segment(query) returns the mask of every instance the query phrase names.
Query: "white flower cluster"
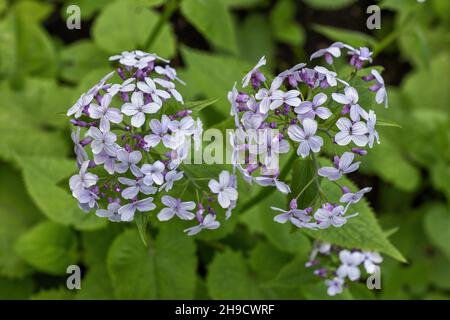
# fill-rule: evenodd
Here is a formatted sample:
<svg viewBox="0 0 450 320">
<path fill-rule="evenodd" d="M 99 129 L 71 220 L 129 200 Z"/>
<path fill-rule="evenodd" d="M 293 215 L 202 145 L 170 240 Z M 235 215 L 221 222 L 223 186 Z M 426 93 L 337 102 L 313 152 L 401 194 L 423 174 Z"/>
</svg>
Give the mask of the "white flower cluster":
<svg viewBox="0 0 450 320">
<path fill-rule="evenodd" d="M 328 295 L 333 296 L 342 293 L 346 284 L 346 280 L 353 281 L 358 281 L 361 277 L 361 273 L 360 266 L 364 266 L 364 268 L 368 274 L 372 274 L 379 270 L 379 265 L 384 260 L 379 253 L 370 251 L 354 250 L 341 249 L 328 243 L 316 242 L 310 254 L 309 260 L 306 264 L 306 267 L 317 267 L 314 274 L 324 279 L 327 287 L 327 291 Z M 339 265 L 334 262 L 333 255 L 337 255 L 339 259 Z"/>
<path fill-rule="evenodd" d="M 246 74 L 242 81 L 242 89 L 238 90 L 235 84 L 228 96 L 237 131 L 230 136 L 233 153 L 232 160 L 234 167 L 240 171 L 246 181 L 264 186 L 274 186 L 281 192 L 287 194 L 291 192 L 289 185 L 280 180 L 279 156 L 289 153 L 292 146 L 299 157 L 311 159 L 318 167 L 317 155 L 321 153 L 326 139 L 330 139 L 332 144 L 351 149 L 334 158 L 334 167 L 320 167 L 314 175 L 324 177 L 336 183 L 344 175 L 358 170 L 360 162 L 352 163 L 356 155 L 361 156 L 367 153 L 364 147 L 372 148 L 375 141 L 379 144 L 379 138 L 376 129 L 376 113 L 372 110 L 367 110 L 359 104 L 359 94 L 354 85 L 349 85 L 358 79 L 358 72 L 365 63 L 372 63 L 372 53 L 366 48 L 357 49 L 341 43 L 334 43 L 331 47 L 320 50 L 312 55 L 311 59 L 324 57 L 334 70 L 333 59 L 341 56 L 341 49 L 347 49 L 350 59 L 349 63 L 356 69 L 347 79 L 340 78 L 337 73 L 322 66 L 316 66 L 312 69 L 301 63 L 280 73 L 270 83 L 260 69 L 267 63 L 263 56 L 255 67 Z M 340 227 L 355 214 L 344 216 L 350 205 L 359 201 L 364 193 L 371 189 L 365 188 L 354 195 L 353 199 L 349 194 L 342 199 L 346 205 L 315 202 L 314 209 L 308 206 L 312 204 L 303 204 L 306 208 L 302 210 L 297 209 L 297 200 L 300 195 L 295 196 L 288 211 L 277 208 L 272 209 L 284 212 L 276 217 L 275 221 L 282 223 L 289 221 L 297 227 L 318 228 L 322 229 L 331 226 Z M 376 84 L 366 88 L 366 90 L 377 91 L 375 99 L 377 103 L 388 102 L 383 80 L 377 69 L 372 69 L 369 75 L 359 77 L 364 81 L 376 80 Z M 346 186 L 342 186 L 344 193 L 351 193 Z"/>
</svg>

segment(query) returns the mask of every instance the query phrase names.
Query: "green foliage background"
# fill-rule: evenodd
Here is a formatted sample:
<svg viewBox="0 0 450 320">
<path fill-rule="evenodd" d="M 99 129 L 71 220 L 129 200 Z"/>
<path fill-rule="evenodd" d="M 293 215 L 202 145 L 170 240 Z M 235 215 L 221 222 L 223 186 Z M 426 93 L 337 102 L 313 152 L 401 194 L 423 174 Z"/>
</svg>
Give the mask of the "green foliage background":
<svg viewBox="0 0 450 320">
<path fill-rule="evenodd" d="M 304 267 L 313 237 L 345 246 L 381 251 L 386 258 L 382 266 L 382 291 L 370 292 L 363 283 L 353 284 L 337 299 L 448 299 L 450 295 L 450 152 L 449 145 L 450 1 L 430 0 L 422 4 L 414 0 L 387 0 L 376 2 L 382 9 L 382 28 L 373 32 L 365 28 L 365 10 L 371 1 L 337 0 L 187 0 L 175 1 L 153 0 L 126 0 L 18 1 L 0 0 L 0 298 L 5 299 L 265 299 L 328 299 L 323 283 Z M 108 56 L 126 50 L 141 48 L 173 60 L 182 78 L 189 84 L 181 92 L 189 101 L 216 97 L 217 103 L 200 113 L 208 127 L 227 128 L 229 109 L 226 94 L 236 80 L 264 54 L 268 59 L 270 70 L 275 71 L 308 59 L 309 54 L 333 41 L 343 41 L 355 46 L 368 45 L 374 50 L 389 85 L 390 109 L 375 108 L 379 117 L 397 122 L 402 128 L 380 127 L 381 142 L 365 159 L 356 183 L 362 187 L 371 183 L 375 189 L 369 199 L 359 205 L 360 215 L 341 229 L 316 232 L 294 232 L 286 225 L 274 224 L 269 205 L 286 205 L 286 199 L 275 192 L 261 193 L 258 188 L 245 188 L 233 217 L 218 230 L 205 233 L 193 238 L 181 233 L 184 225 L 174 221 L 163 224 L 150 215 L 150 247 L 144 247 L 134 225 L 114 224 L 81 212 L 67 189 L 67 179 L 75 170 L 68 122 L 64 114 L 81 93 L 109 71 Z M 82 290 L 66 290 L 66 267 L 72 263 L 83 267 Z M 70 4 L 80 5 L 82 30 L 66 30 L 66 7 Z M 296 161 L 290 179 L 302 184 L 304 163 Z M 337 195 L 333 184 L 323 188 Z M 154 40 L 148 49 L 144 45 L 150 37 Z M 353 20 L 351 29 L 344 21 Z"/>
</svg>

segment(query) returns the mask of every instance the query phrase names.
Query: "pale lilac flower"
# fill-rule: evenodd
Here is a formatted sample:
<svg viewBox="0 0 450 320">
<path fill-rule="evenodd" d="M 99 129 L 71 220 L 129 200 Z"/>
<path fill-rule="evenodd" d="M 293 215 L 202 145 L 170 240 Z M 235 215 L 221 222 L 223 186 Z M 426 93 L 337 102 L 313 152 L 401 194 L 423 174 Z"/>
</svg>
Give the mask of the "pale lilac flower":
<svg viewBox="0 0 450 320">
<path fill-rule="evenodd" d="M 167 206 L 160 211 L 157 216 L 160 221 L 167 221 L 171 219 L 176 214 L 180 219 L 185 220 L 191 220 L 196 216 L 190 211 L 195 209 L 196 205 L 194 202 L 190 201 L 186 202 L 182 202 L 181 199 L 176 199 L 170 196 L 166 195 L 161 198 L 162 203 Z"/>
<path fill-rule="evenodd" d="M 266 64 L 266 60 L 264 56 L 262 57 L 261 57 L 257 64 L 246 74 L 242 80 L 242 86 L 243 88 L 247 87 L 253 75 L 259 71 L 258 69 Z"/>
<path fill-rule="evenodd" d="M 373 146 L 373 144 L 375 140 L 376 140 L 379 145 L 380 142 L 378 133 L 375 128 L 376 124 L 376 115 L 374 111 L 370 109 L 367 121 L 368 139 L 368 145 L 371 149 Z"/>
<path fill-rule="evenodd" d="M 337 227 L 341 227 L 346 223 L 348 219 L 357 215 L 357 213 L 351 214 L 353 215 L 344 216 L 345 212 L 345 208 L 342 206 L 336 206 L 326 203 L 314 213 L 314 217 L 317 222 L 317 227 L 320 229 L 325 229 L 331 226 Z"/>
<path fill-rule="evenodd" d="M 91 137 L 94 139 L 91 143 L 92 152 L 95 154 L 98 154 L 103 151 L 111 155 L 115 155 L 116 148 L 115 143 L 117 138 L 115 134 L 111 132 L 107 131 L 102 131 L 95 127 L 91 127 L 87 132 L 86 135 Z"/>
<path fill-rule="evenodd" d="M 363 262 L 364 256 L 359 252 L 351 252 L 347 250 L 343 250 L 339 252 L 339 256 L 341 263 L 340 267 L 337 270 L 337 275 L 341 278 L 348 277 L 352 281 L 358 280 L 361 274 L 358 266 Z"/>
<path fill-rule="evenodd" d="M 366 47 L 361 47 L 358 49 L 354 49 L 354 48 L 347 53 L 351 55 L 350 64 L 354 66 L 358 70 L 362 68 L 363 64 L 367 61 L 371 63 L 372 62 L 372 58 L 371 57 L 373 53 Z"/>
<path fill-rule="evenodd" d="M 76 156 L 78 166 L 82 166 L 81 165 L 84 161 L 88 160 L 88 156 L 86 151 L 83 146 L 83 142 L 81 141 L 80 140 L 80 131 L 81 131 L 80 127 L 76 127 L 76 131 L 72 131 L 71 136 L 72 140 L 74 144 L 74 152 Z"/>
<path fill-rule="evenodd" d="M 103 209 L 97 209 L 95 214 L 99 217 L 103 217 L 108 218 L 109 221 L 115 222 L 119 222 L 121 219 L 120 214 L 119 216 L 118 211 L 121 207 L 119 203 L 115 202 L 108 203 L 107 210 Z"/>
<path fill-rule="evenodd" d="M 348 107 L 350 111 L 350 118 L 354 121 L 359 121 L 361 116 L 363 119 L 367 119 L 368 115 L 366 111 L 358 104 L 359 97 L 358 93 L 355 88 L 348 86 L 344 90 L 345 94 L 335 93 L 332 94 L 332 98 L 337 102 L 344 105 L 344 109 L 345 111 Z"/>
<path fill-rule="evenodd" d="M 87 171 L 89 164 L 89 160 L 86 160 L 82 165 L 78 174 L 72 176 L 69 180 L 69 185 L 75 198 L 77 198 L 77 195 L 81 190 L 86 189 L 96 184 L 98 180 L 98 176 L 94 174 L 87 172 Z"/>
<path fill-rule="evenodd" d="M 336 143 L 342 146 L 348 145 L 352 140 L 357 146 L 362 147 L 366 146 L 369 141 L 367 136 L 368 130 L 367 126 L 364 122 L 360 121 L 353 123 L 347 118 L 340 118 L 336 123 L 336 125 L 340 130 L 335 136 Z"/>
<path fill-rule="evenodd" d="M 135 65 L 136 68 L 141 70 L 147 68 L 150 64 L 152 62 L 156 60 L 156 59 L 154 56 L 150 55 L 145 55 L 147 56 L 140 57 L 138 61 Z"/>
<path fill-rule="evenodd" d="M 282 181 L 278 180 L 278 177 L 261 176 L 255 178 L 255 182 L 259 185 L 264 186 L 275 186 L 281 193 L 286 194 L 290 193 L 291 191 L 290 187 L 285 183 Z"/>
<path fill-rule="evenodd" d="M 143 180 L 144 174 L 139 170 L 132 172 L 136 179 L 132 179 L 124 177 L 119 177 L 118 180 L 121 184 L 129 186 L 123 190 L 121 194 L 124 199 L 133 199 L 140 193 L 147 195 L 156 193 L 157 188 L 150 185 L 146 185 Z"/>
<path fill-rule="evenodd" d="M 209 181 L 208 185 L 210 189 L 213 193 L 218 194 L 218 201 L 222 208 L 228 208 L 231 204 L 231 202 L 237 200 L 238 196 L 237 190 L 233 187 L 231 185 L 232 180 L 229 172 L 224 170 L 220 173 L 219 177 L 219 181 L 212 179 Z"/>
<path fill-rule="evenodd" d="M 303 121 L 303 129 L 296 125 L 291 125 L 288 129 L 288 134 L 291 139 L 292 140 L 300 143 L 296 154 L 304 158 L 308 156 L 311 151 L 316 153 L 319 152 L 323 144 L 323 139 L 319 136 L 315 135 L 317 128 L 317 122 L 308 118 Z"/>
<path fill-rule="evenodd" d="M 185 229 L 184 232 L 185 232 L 190 236 L 197 234 L 201 231 L 205 229 L 213 230 L 219 228 L 220 226 L 220 222 L 216 220 L 216 215 L 211 214 L 207 214 L 201 221 L 199 225 Z"/>
<path fill-rule="evenodd" d="M 183 104 L 184 104 L 183 98 L 181 94 L 177 91 L 174 83 L 163 79 L 162 79 L 157 78 L 153 80 L 160 85 L 168 90 L 171 95 L 175 98 L 175 100 Z"/>
<path fill-rule="evenodd" d="M 169 79 L 172 80 L 176 80 L 181 83 L 181 84 L 186 85 L 186 83 L 177 77 L 177 73 L 175 69 L 170 67 L 169 65 L 166 65 L 164 68 L 160 66 L 156 66 L 155 68 L 155 72 L 159 74 L 164 75 Z"/>
<path fill-rule="evenodd" d="M 313 69 L 318 72 L 318 74 L 323 76 L 325 81 L 327 85 L 332 87 L 337 86 L 337 73 L 329 70 L 321 66 L 317 66 Z"/>
<path fill-rule="evenodd" d="M 331 280 L 326 280 L 325 283 L 327 287 L 327 294 L 330 296 L 334 296 L 343 292 L 344 279 L 338 278 L 340 277 L 336 277 Z"/>
<path fill-rule="evenodd" d="M 237 101 L 236 101 L 239 94 L 239 93 L 236 87 L 236 83 L 234 83 L 234 85 L 231 91 L 228 92 L 227 97 L 227 98 L 231 105 L 230 111 L 230 115 L 234 117 L 235 122 L 235 126 L 238 127 L 240 126 L 239 121 L 239 114 L 238 105 Z"/>
<path fill-rule="evenodd" d="M 337 168 L 333 167 L 323 167 L 318 170 L 318 174 L 323 177 L 327 178 L 331 181 L 337 180 L 341 178 L 343 174 L 347 174 L 355 171 L 359 169 L 360 162 L 352 163 L 354 159 L 354 154 L 350 152 L 344 152 L 337 162 Z"/>
<path fill-rule="evenodd" d="M 169 129 L 173 132 L 178 133 L 183 136 L 190 135 L 192 135 L 195 123 L 192 117 L 188 116 L 186 117 L 185 117 L 180 120 L 172 120 L 168 125 Z"/>
<path fill-rule="evenodd" d="M 325 59 L 328 64 L 333 64 L 333 57 L 337 58 L 341 56 L 341 49 L 345 47 L 348 48 L 352 48 L 340 42 L 334 42 L 330 47 L 323 49 L 321 49 L 317 51 L 311 55 L 310 60 L 324 56 L 325 56 Z"/>
<path fill-rule="evenodd" d="M 130 67 L 134 67 L 135 65 L 138 61 L 134 52 L 123 51 L 120 55 L 116 55 L 109 57 L 109 61 L 116 61 L 118 60 L 120 64 Z"/>
<path fill-rule="evenodd" d="M 131 102 L 123 104 L 121 111 L 126 115 L 131 117 L 131 124 L 133 127 L 140 128 L 144 124 L 145 120 L 145 114 L 150 114 L 158 112 L 161 107 L 159 103 L 152 102 L 145 104 L 144 99 L 143 93 L 138 91 L 133 93 L 131 97 Z"/>
<path fill-rule="evenodd" d="M 177 181 L 183 178 L 183 171 L 180 171 L 172 170 L 168 172 L 167 172 L 164 178 L 165 179 L 165 183 L 160 187 L 160 191 L 163 190 L 164 190 L 167 192 L 171 190 L 175 181 Z"/>
<path fill-rule="evenodd" d="M 259 129 L 264 121 L 267 117 L 267 114 L 257 113 L 251 112 L 253 111 L 249 111 L 245 113 L 244 113 L 241 120 L 246 130 L 255 130 Z"/>
<path fill-rule="evenodd" d="M 144 183 L 148 185 L 152 185 L 154 181 L 157 185 L 162 185 L 164 181 L 164 179 L 163 172 L 165 168 L 164 163 L 158 160 L 152 164 L 144 164 L 141 169 L 142 173 L 144 173 L 145 177 L 144 178 Z"/>
<path fill-rule="evenodd" d="M 117 156 L 114 154 L 110 154 L 106 152 L 104 150 L 99 153 L 95 154 L 94 155 L 94 164 L 99 165 L 103 164 L 105 170 L 110 174 L 114 174 L 115 170 Z"/>
<path fill-rule="evenodd" d="M 301 101 L 301 100 L 298 96 L 300 95 L 300 91 L 296 90 L 290 90 L 286 92 L 280 91 L 282 90 L 276 90 L 272 95 L 272 101 L 270 104 L 270 110 L 272 110 L 276 109 L 285 104 L 289 106 L 296 107 L 300 105 Z"/>
<path fill-rule="evenodd" d="M 86 212 L 88 212 L 92 209 L 98 207 L 97 201 L 99 198 L 95 192 L 94 192 L 90 189 L 82 189 L 77 193 L 76 197 L 79 203 L 78 204 L 81 209 Z"/>
<path fill-rule="evenodd" d="M 162 102 L 161 98 L 165 99 L 169 99 L 171 95 L 167 92 L 163 90 L 159 89 L 157 89 L 154 80 L 148 77 L 146 77 L 144 82 L 141 81 L 137 83 L 137 87 L 143 92 L 149 94 L 154 102 L 162 106 Z"/>
<path fill-rule="evenodd" d="M 299 228 L 305 227 L 308 228 L 313 228 L 313 225 L 309 223 L 311 219 L 308 210 L 301 210 L 296 208 L 291 205 L 291 209 L 287 211 L 276 207 L 271 207 L 272 210 L 282 212 L 274 217 L 274 221 L 283 224 L 289 221 L 293 224 Z"/>
<path fill-rule="evenodd" d="M 276 77 L 272 82 L 270 87 L 269 89 L 263 88 L 259 89 L 255 96 L 256 100 L 261 100 L 259 106 L 259 111 L 264 114 L 266 114 L 269 110 L 271 103 L 273 99 L 273 95 L 280 87 L 283 81 L 283 77 Z"/>
<path fill-rule="evenodd" d="M 299 70 L 305 67 L 307 65 L 304 63 L 300 63 L 280 73 L 277 77 L 279 77 L 283 79 L 285 79 L 295 75 L 297 72 Z"/>
<path fill-rule="evenodd" d="M 313 248 L 305 265 L 305 267 L 310 267 L 316 264 L 317 264 L 317 262 L 316 258 L 319 253 L 323 255 L 328 255 L 330 254 L 332 245 L 329 243 L 317 241 L 315 241 L 314 244 Z"/>
<path fill-rule="evenodd" d="M 373 189 L 370 187 L 366 187 L 354 193 L 348 192 L 341 196 L 340 201 L 341 203 L 345 203 L 352 204 L 356 203 L 360 201 L 364 195 L 364 194 L 369 192 Z"/>
<path fill-rule="evenodd" d="M 327 97 L 324 93 L 320 93 L 315 95 L 312 102 L 308 101 L 301 102 L 299 106 L 294 109 L 294 112 L 299 115 L 299 120 L 302 120 L 306 118 L 313 119 L 317 116 L 322 119 L 328 119 L 332 115 L 331 111 L 327 108 L 321 106 L 327 101 Z"/>
<path fill-rule="evenodd" d="M 142 157 L 142 153 L 139 151 L 133 151 L 129 152 L 125 149 L 121 149 L 117 151 L 117 158 L 119 162 L 115 164 L 115 171 L 119 173 L 125 173 L 130 167 L 133 174 L 134 174 L 139 171 L 137 164 L 141 161 Z"/>
<path fill-rule="evenodd" d="M 363 253 L 364 257 L 364 266 L 366 270 L 367 273 L 371 274 L 375 273 L 378 267 L 378 263 L 379 265 L 383 260 L 383 259 L 379 253 L 375 252 L 364 251 Z"/>
<path fill-rule="evenodd" d="M 369 88 L 372 91 L 376 91 L 376 95 L 375 99 L 378 104 L 384 103 L 386 108 L 388 107 L 388 98 L 384 80 L 380 74 L 376 69 L 371 69 L 371 73 L 374 77 L 375 78 L 377 83 Z"/>
<path fill-rule="evenodd" d="M 95 94 L 87 92 L 89 93 L 83 93 L 73 106 L 68 110 L 67 115 L 68 116 L 76 115 L 75 116 L 75 118 L 79 118 L 81 116 L 85 106 L 89 105 L 93 99 Z"/>
<path fill-rule="evenodd" d="M 260 154 L 260 158 L 265 166 L 272 168 L 278 168 L 278 164 L 279 154 L 288 153 L 290 149 L 290 145 L 288 141 L 284 139 L 280 139 L 279 134 L 273 134 L 272 130 L 265 130 L 261 140 L 263 140 L 261 144 L 258 147 Z"/>
<path fill-rule="evenodd" d="M 121 217 L 121 221 L 131 221 L 135 218 L 134 217 L 136 210 L 140 212 L 147 212 L 155 209 L 156 207 L 157 206 L 153 203 L 153 199 L 152 197 L 148 197 L 148 198 L 140 200 L 134 200 L 134 201 L 119 208 L 118 213 Z"/>
<path fill-rule="evenodd" d="M 168 133 L 169 125 L 171 121 L 168 116 L 162 115 L 161 121 L 153 118 L 150 122 L 150 128 L 153 133 L 144 137 L 145 142 L 151 147 L 156 147 L 162 140 L 164 146 L 168 147 L 172 146 L 172 140 L 170 134 Z"/>
<path fill-rule="evenodd" d="M 115 95 L 119 92 L 123 92 L 125 93 L 132 92 L 135 90 L 136 86 L 134 82 L 137 79 L 133 78 L 130 78 L 126 80 L 121 84 L 113 84 L 107 91 L 110 95 L 114 96 Z"/>
<path fill-rule="evenodd" d="M 92 102 L 89 107 L 89 116 L 94 119 L 100 119 L 100 129 L 104 132 L 110 131 L 110 122 L 115 123 L 119 123 L 123 121 L 123 116 L 119 109 L 113 108 L 109 108 L 110 102 L 111 104 L 112 96 L 107 92 L 102 98 L 100 106 Z"/>
</svg>

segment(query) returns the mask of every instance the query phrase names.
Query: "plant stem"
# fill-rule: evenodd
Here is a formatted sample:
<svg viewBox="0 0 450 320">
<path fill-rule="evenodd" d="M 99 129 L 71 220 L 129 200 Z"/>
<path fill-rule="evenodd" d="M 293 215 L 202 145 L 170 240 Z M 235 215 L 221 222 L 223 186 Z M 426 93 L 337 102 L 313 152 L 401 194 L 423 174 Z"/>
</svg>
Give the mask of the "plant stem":
<svg viewBox="0 0 450 320">
<path fill-rule="evenodd" d="M 179 0 L 168 0 L 164 8 L 164 10 L 158 21 L 156 25 L 153 29 L 150 35 L 147 39 L 144 45 L 143 50 L 148 50 L 151 48 L 165 23 L 169 20 L 172 15 L 176 10 L 178 8 L 178 4 Z"/>
</svg>

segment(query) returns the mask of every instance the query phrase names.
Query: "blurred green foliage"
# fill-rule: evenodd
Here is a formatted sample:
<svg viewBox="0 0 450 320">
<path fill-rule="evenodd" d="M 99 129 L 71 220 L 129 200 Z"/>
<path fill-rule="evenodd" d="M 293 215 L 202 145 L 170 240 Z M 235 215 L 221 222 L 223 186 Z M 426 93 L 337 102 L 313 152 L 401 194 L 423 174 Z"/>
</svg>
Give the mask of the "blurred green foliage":
<svg viewBox="0 0 450 320">
<path fill-rule="evenodd" d="M 358 10 L 357 21 L 365 21 L 365 5 L 353 0 L 207 0 L 166 1 L 162 0 L 64 1 L 0 1 L 0 299 L 155 299 L 186 298 L 247 299 L 252 298 L 327 299 L 324 283 L 304 267 L 313 237 L 348 247 L 358 247 L 382 251 L 386 257 L 382 269 L 382 290 L 372 293 L 361 283 L 352 284 L 338 299 L 448 299 L 450 295 L 450 151 L 449 108 L 450 36 L 449 1 L 384 0 L 378 2 L 382 9 L 382 29 L 371 32 L 356 21 L 351 28 L 335 16 Z M 221 229 L 191 238 L 182 233 L 183 225 L 177 222 L 162 225 L 150 218 L 151 237 L 148 248 L 144 247 L 134 226 L 117 225 L 81 212 L 68 191 L 67 180 L 74 170 L 69 128 L 65 112 L 85 89 L 108 72 L 108 56 L 126 50 L 141 48 L 175 60 L 181 77 L 189 84 L 181 90 L 188 100 L 217 99 L 214 106 L 200 112 L 208 126 L 227 127 L 229 110 L 226 94 L 236 80 L 264 54 L 273 71 L 308 59 L 308 54 L 332 41 L 344 41 L 356 46 L 367 45 L 374 49 L 389 84 L 390 109 L 377 108 L 378 118 L 397 122 L 402 128 L 380 127 L 381 141 L 366 158 L 357 182 L 376 184 L 370 201 L 359 204 L 360 217 L 351 220 L 340 232 L 292 232 L 288 226 L 273 223 L 268 206 L 286 204 L 286 198 L 271 192 L 245 210 L 237 210 Z M 83 266 L 82 290 L 66 290 L 66 268 L 70 263 Z M 71 3 L 81 7 L 81 30 L 65 30 L 66 8 Z M 293 176 L 303 177 L 304 162 L 294 164 Z M 248 201 L 260 190 L 251 189 L 242 196 L 241 203 Z M 166 3 L 179 4 L 168 18 Z M 324 182 L 327 191 L 336 193 L 335 186 Z M 145 47 L 150 36 L 156 37 L 151 47 Z M 315 22 L 315 14 L 325 17 Z"/>
</svg>

